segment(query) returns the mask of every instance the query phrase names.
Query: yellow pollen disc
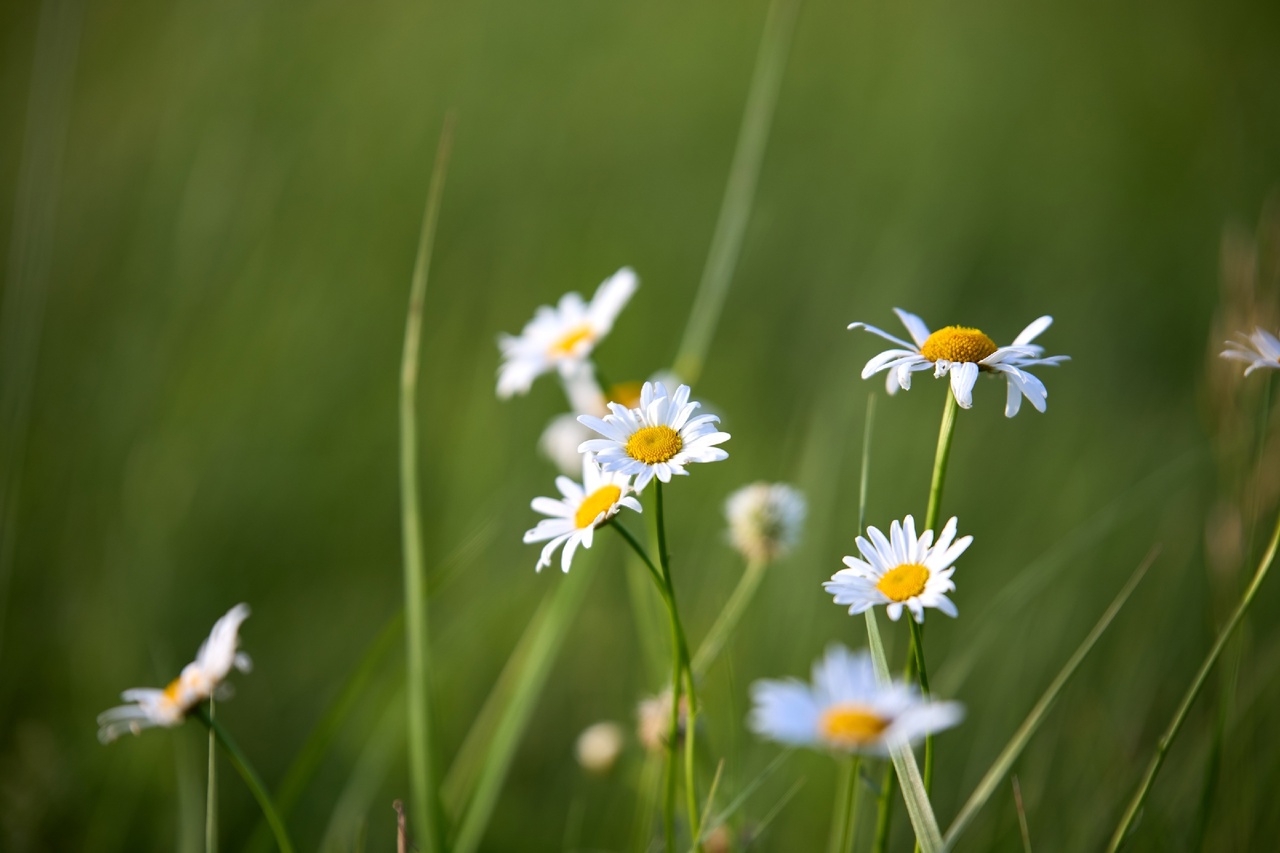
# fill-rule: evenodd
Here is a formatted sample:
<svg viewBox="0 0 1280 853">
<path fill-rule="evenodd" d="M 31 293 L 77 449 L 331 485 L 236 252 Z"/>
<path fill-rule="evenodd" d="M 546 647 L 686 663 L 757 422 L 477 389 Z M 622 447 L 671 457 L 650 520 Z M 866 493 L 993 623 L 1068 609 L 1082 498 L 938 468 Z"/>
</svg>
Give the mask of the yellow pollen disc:
<svg viewBox="0 0 1280 853">
<path fill-rule="evenodd" d="M 878 582 L 876 588 L 892 601 L 897 602 L 902 602 L 923 592 L 930 574 L 929 570 L 921 564 L 903 564 L 887 572 Z"/>
<path fill-rule="evenodd" d="M 170 682 L 166 687 L 163 692 L 166 699 L 176 702 L 178 698 L 178 693 L 181 683 L 181 678 L 179 677 Z"/>
<path fill-rule="evenodd" d="M 638 461 L 648 464 L 654 464 L 668 461 L 680 451 L 683 444 L 681 436 L 677 431 L 666 425 L 659 425 L 640 429 L 631 436 L 625 447 L 627 454 Z"/>
<path fill-rule="evenodd" d="M 831 707 L 823 713 L 819 723 L 823 737 L 828 742 L 838 746 L 851 747 L 861 746 L 878 740 L 891 721 L 863 706 L 850 704 Z"/>
<path fill-rule="evenodd" d="M 575 514 L 574 520 L 577 528 L 582 529 L 590 527 L 600 513 L 605 512 L 617 502 L 621 496 L 621 488 L 615 485 L 604 485 L 585 498 Z"/>
<path fill-rule="evenodd" d="M 609 402 L 615 402 L 627 408 L 639 408 L 642 389 L 642 382 L 625 382 L 612 385 L 607 392 Z"/>
<path fill-rule="evenodd" d="M 932 333 L 921 347 L 921 354 L 931 361 L 971 362 L 976 363 L 996 352 L 998 347 L 990 338 L 978 329 L 956 326 L 949 326 Z"/>
<path fill-rule="evenodd" d="M 589 326 L 583 325 L 572 329 L 563 335 L 550 346 L 548 352 L 549 356 L 568 356 L 574 354 L 579 344 L 585 341 L 590 341 L 593 337 L 593 331 Z"/>
</svg>

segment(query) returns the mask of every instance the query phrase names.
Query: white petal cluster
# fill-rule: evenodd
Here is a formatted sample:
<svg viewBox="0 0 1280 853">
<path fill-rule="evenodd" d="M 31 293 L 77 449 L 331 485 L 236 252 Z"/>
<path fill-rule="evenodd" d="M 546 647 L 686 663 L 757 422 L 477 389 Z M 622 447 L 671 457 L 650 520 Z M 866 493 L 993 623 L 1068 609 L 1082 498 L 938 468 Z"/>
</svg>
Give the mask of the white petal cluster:
<svg viewBox="0 0 1280 853">
<path fill-rule="evenodd" d="M 1280 339 L 1261 328 L 1257 328 L 1248 336 L 1241 335 L 1241 340 L 1225 342 L 1227 349 L 1220 354 L 1222 358 L 1244 362 L 1247 366 L 1243 375 L 1247 376 L 1258 369 L 1280 369 Z"/>
<path fill-rule="evenodd" d="M 690 387 L 682 384 L 670 396 L 664 383 L 646 382 L 642 389 L 639 407 L 630 409 L 617 403 L 609 403 L 610 414 L 602 419 L 584 414 L 578 420 L 605 438 L 584 441 L 579 448 L 580 452 L 594 453 L 604 471 L 636 476 L 634 487 L 638 493 L 656 476 L 663 483 L 669 482 L 672 476 L 688 474 L 684 466 L 692 463 L 720 461 L 728 457 L 727 452 L 715 446 L 729 439 L 730 435 L 715 428 L 720 418 L 713 415 L 693 416 L 701 403 L 689 401 Z"/>
<path fill-rule="evenodd" d="M 886 605 L 887 614 L 893 621 L 899 619 L 904 608 L 910 610 L 916 621 L 922 623 L 926 606 L 936 608 L 955 618 L 958 610 L 945 593 L 955 590 L 953 564 L 972 542 L 972 535 L 956 539 L 957 521 L 954 517 L 947 521 L 935 545 L 933 531 L 927 530 L 917 539 L 914 520 L 909 514 L 901 524 L 896 520 L 891 523 L 889 538 L 875 527 L 868 527 L 869 540 L 860 536 L 855 540 L 862 559 L 851 556 L 842 558 L 846 568 L 839 571 L 823 585 L 836 604 L 849 606 L 849 614 L 861 613 L 874 606 Z"/>
<path fill-rule="evenodd" d="M 770 561 L 786 555 L 798 541 L 807 509 L 804 497 L 798 490 L 787 484 L 757 482 L 744 487 L 731 494 L 725 503 L 725 515 L 729 525 L 728 537 L 731 543 L 748 560 Z"/>
<path fill-rule="evenodd" d="M 624 507 L 641 512 L 641 505 L 631 494 L 630 475 L 603 472 L 591 454 L 584 454 L 581 458 L 583 481 L 581 485 L 565 476 L 558 476 L 555 482 L 563 498 L 537 497 L 531 502 L 532 509 L 547 516 L 524 534 L 524 543 L 546 542 L 536 566 L 537 571 L 550 564 L 555 550 L 563 545 L 561 565 L 563 572 L 569 571 L 574 553 L 578 547 L 591 548 L 595 528 L 614 516 Z"/>
<path fill-rule="evenodd" d="M 216 622 L 209 636 L 200 646 L 195 661 L 186 665 L 179 676 L 163 689 L 149 688 L 136 688 L 124 691 L 120 697 L 129 704 L 109 709 L 98 716 L 98 738 L 104 744 L 127 732 L 137 734 L 148 727 L 173 727 L 181 724 L 190 710 L 197 704 L 212 697 L 233 668 L 249 673 L 252 665 L 248 655 L 238 650 L 240 626 L 250 614 L 249 605 L 242 603 L 235 606 Z"/>
<path fill-rule="evenodd" d="M 497 394 L 501 398 L 527 393 L 536 378 L 553 369 L 569 372 L 583 365 L 595 347 L 611 330 L 616 318 L 638 287 L 638 279 L 631 268 L 623 268 L 602 283 L 588 304 L 577 292 L 566 293 L 555 307 L 540 306 L 518 336 L 501 335 L 498 342 L 504 360 L 498 371 Z"/>
<path fill-rule="evenodd" d="M 963 717 L 963 707 L 954 702 L 935 702 L 923 699 L 913 687 L 896 681 L 882 687 L 877 681 L 870 656 L 865 652 L 855 653 L 835 643 L 813 667 L 811 685 L 794 679 L 756 681 L 751 688 L 753 706 L 748 726 L 759 735 L 788 745 L 816 747 L 837 751 L 885 755 L 894 744 L 915 742 L 927 735 L 957 725 Z"/>
<path fill-rule="evenodd" d="M 949 374 L 952 390 L 959 405 L 964 408 L 972 407 L 972 390 L 979 374 L 985 372 L 1002 375 L 1007 381 L 1006 417 L 1013 417 L 1018 413 L 1024 396 L 1040 413 L 1046 410 L 1047 389 L 1039 379 L 1025 370 L 1030 367 L 1056 365 L 1070 358 L 1063 355 L 1044 357 L 1044 348 L 1031 342 L 1052 324 L 1052 317 L 1042 316 L 1031 323 L 1007 346 L 996 348 L 994 352 L 972 361 L 927 357 L 923 350 L 933 334 L 919 316 L 895 307 L 895 312 L 914 341 L 908 342 L 871 325 L 859 322 L 851 323 L 848 329 L 864 329 L 893 343 L 897 347 L 882 352 L 870 359 L 862 371 L 862 379 L 887 369 L 886 388 L 891 395 L 900 388 L 910 389 L 912 372 L 932 369 L 936 379 Z"/>
</svg>

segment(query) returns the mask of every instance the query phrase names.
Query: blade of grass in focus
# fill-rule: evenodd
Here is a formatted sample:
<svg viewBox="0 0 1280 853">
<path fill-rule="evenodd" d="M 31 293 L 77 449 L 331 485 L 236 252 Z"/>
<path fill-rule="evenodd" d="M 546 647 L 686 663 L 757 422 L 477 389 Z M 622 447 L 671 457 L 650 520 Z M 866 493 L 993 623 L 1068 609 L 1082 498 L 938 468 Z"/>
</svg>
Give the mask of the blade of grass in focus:
<svg viewBox="0 0 1280 853">
<path fill-rule="evenodd" d="M 984 776 L 957 815 L 944 837 L 945 849 L 951 850 L 977 814 L 999 787 L 1001 782 L 1039 727 L 1063 688 L 1124 606 L 1158 555 L 1158 548 L 1153 548 L 1144 559 L 1093 628 L 1056 676 Z"/>
<path fill-rule="evenodd" d="M 675 373 L 691 386 L 699 377 L 717 325 L 740 252 L 754 197 L 763 158 L 800 6 L 800 0 L 773 0 L 768 13 L 735 149 L 729 177 L 703 273 L 674 365 Z"/>
<path fill-rule="evenodd" d="M 444 818 L 437 789 L 430 700 L 430 668 L 426 576 L 424 564 L 417 459 L 417 431 L 416 408 L 423 306 L 437 220 L 451 144 L 453 118 L 447 117 L 439 140 L 413 276 L 406 322 L 401 377 L 400 420 L 400 470 L 404 564 L 409 761 L 412 814 L 417 837 L 427 853 L 445 850 Z"/>
</svg>

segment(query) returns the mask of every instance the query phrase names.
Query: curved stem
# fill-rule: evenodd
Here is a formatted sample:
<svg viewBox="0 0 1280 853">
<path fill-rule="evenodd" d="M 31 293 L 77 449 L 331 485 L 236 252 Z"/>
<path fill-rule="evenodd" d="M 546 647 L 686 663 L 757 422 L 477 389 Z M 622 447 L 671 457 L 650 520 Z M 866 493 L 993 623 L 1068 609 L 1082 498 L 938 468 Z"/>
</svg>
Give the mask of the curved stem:
<svg viewBox="0 0 1280 853">
<path fill-rule="evenodd" d="M 240 775 L 257 802 L 274 834 L 281 853 L 293 853 L 294 848 L 288 836 L 287 830 L 258 774 L 238 746 L 218 721 L 211 717 L 209 713 L 203 705 L 198 705 L 190 712 L 209 728 L 223 748 L 233 766 Z"/>
<path fill-rule="evenodd" d="M 1202 689 L 1209 673 L 1219 657 L 1227 642 L 1251 605 L 1260 586 L 1274 561 L 1280 541 L 1280 516 L 1275 529 L 1251 582 L 1233 613 L 1220 632 L 1163 735 L 1158 742 L 1157 747 L 1140 785 L 1110 841 L 1108 849 L 1114 852 L 1121 847 L 1146 799 L 1168 751 L 1177 737 L 1192 705 Z"/>
<path fill-rule="evenodd" d="M 719 654 L 723 646 L 738 624 L 747 606 L 754 597 L 768 564 L 766 560 L 754 559 L 750 561 L 727 603 L 698 649 L 692 661 L 692 672 L 699 676 L 703 675 Z"/>
</svg>

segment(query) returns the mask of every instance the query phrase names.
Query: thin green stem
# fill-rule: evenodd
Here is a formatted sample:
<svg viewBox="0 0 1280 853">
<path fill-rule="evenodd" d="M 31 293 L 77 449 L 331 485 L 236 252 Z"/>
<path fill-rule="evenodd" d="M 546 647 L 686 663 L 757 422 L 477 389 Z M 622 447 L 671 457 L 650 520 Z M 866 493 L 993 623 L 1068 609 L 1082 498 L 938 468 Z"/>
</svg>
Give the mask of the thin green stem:
<svg viewBox="0 0 1280 853">
<path fill-rule="evenodd" d="M 768 565 L 767 561 L 759 559 L 752 559 L 748 563 L 744 572 L 728 601 L 695 654 L 692 663 L 693 674 L 702 677 L 722 650 L 723 646 L 735 629 L 748 605 L 754 597 Z"/>
<path fill-rule="evenodd" d="M 284 823 L 274 805 L 268 791 L 255 770 L 238 746 L 218 721 L 213 718 L 202 704 L 196 706 L 191 713 L 207 726 L 221 745 L 232 765 L 237 771 L 258 803 L 274 834 L 281 853 L 293 853 L 294 848 L 290 840 Z"/>
<path fill-rule="evenodd" d="M 860 755 L 845 756 L 841 761 L 843 780 L 837 796 L 837 809 L 833 817 L 831 853 L 850 853 L 854 839 L 859 790 L 858 777 L 860 766 Z"/>
<path fill-rule="evenodd" d="M 950 454 L 958 406 L 955 396 L 948 387 L 940 429 L 924 525 L 924 530 L 934 530 L 938 520 L 943 490 Z"/>
<path fill-rule="evenodd" d="M 917 672 L 922 695 L 927 699 L 930 695 L 930 691 L 925 661 L 923 645 L 923 625 L 912 619 L 910 623 Z M 926 792 L 930 791 L 933 762 L 933 744 L 931 735 L 925 738 L 923 778 Z"/>
<path fill-rule="evenodd" d="M 416 409 L 423 308 L 435 232 L 451 142 L 453 119 L 447 116 L 437 150 L 413 275 L 406 321 L 400 385 L 400 471 L 406 636 L 408 754 L 412 813 L 421 842 L 428 853 L 445 850 L 444 814 L 439 800 L 429 692 L 430 676 L 426 578 L 418 474 Z"/>
<path fill-rule="evenodd" d="M 1137 790 L 1109 844 L 1109 851 L 1117 851 L 1124 842 L 1147 797 L 1168 752 L 1179 733 L 1192 705 L 1202 689 L 1209 674 L 1226 644 L 1250 607 L 1274 560 L 1280 541 L 1280 516 L 1276 527 L 1251 582 L 1233 613 L 1218 635 L 1165 732 L 1158 741 L 1156 751 Z"/>
<path fill-rule="evenodd" d="M 666 585 L 662 575 L 642 546 L 630 532 L 615 519 L 609 522 L 610 526 L 617 531 L 640 558 L 653 577 L 664 603 L 667 602 Z"/>
<path fill-rule="evenodd" d="M 208 742 L 208 763 L 206 797 L 205 844 L 205 853 L 217 853 L 217 818 L 218 810 L 216 768 L 216 735 L 210 727 Z M 215 700 L 211 697 L 209 701 L 209 713 L 210 719 L 214 719 L 215 707 Z"/>
</svg>

